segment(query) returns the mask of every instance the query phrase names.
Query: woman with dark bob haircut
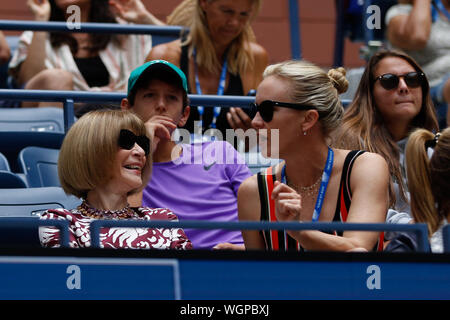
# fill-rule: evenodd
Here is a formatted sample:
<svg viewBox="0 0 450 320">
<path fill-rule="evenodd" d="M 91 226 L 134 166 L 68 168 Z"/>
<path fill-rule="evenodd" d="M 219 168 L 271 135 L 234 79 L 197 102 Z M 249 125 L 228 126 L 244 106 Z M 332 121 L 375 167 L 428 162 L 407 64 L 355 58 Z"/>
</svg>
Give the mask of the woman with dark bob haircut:
<svg viewBox="0 0 450 320">
<path fill-rule="evenodd" d="M 334 145 L 351 149 L 362 149 L 382 155 L 388 163 L 390 174 L 392 179 L 389 187 L 390 199 L 390 208 L 402 211 L 409 212 L 406 178 L 406 172 L 404 168 L 404 151 L 409 133 L 417 128 L 423 128 L 435 132 L 439 129 L 433 104 L 430 95 L 430 87 L 426 76 L 420 66 L 410 56 L 398 51 L 381 50 L 373 55 L 368 62 L 353 101 L 345 112 L 342 126 L 335 136 Z"/>
<path fill-rule="evenodd" d="M 127 201 L 128 196 L 142 190 L 148 182 L 151 172 L 151 146 L 144 123 L 134 113 L 118 110 L 96 110 L 83 115 L 69 130 L 61 147 L 58 162 L 58 173 L 64 192 L 84 199 L 80 206 L 71 210 L 63 209 L 50 209 L 43 213 L 40 219 L 57 219 L 69 221 L 70 247 L 87 247 L 91 246 L 90 223 L 96 219 L 170 220 L 177 220 L 176 215 L 167 209 L 160 208 L 156 209 L 145 207 L 130 207 Z M 181 228 L 103 228 L 100 237 L 101 248 L 164 249 L 191 249 L 192 245 Z M 39 231 L 41 244 L 46 247 L 56 247 L 60 246 L 59 231 L 54 227 L 42 227 Z"/>
</svg>

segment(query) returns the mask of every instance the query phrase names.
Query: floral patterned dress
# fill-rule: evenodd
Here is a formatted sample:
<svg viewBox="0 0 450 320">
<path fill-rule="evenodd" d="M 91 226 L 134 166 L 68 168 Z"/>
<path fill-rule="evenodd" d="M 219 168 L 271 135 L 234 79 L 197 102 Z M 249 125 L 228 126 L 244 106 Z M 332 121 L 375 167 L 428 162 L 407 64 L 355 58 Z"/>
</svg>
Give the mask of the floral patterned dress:
<svg viewBox="0 0 450 320">
<path fill-rule="evenodd" d="M 144 249 L 172 249 L 179 250 L 192 249 L 192 244 L 181 228 L 114 228 L 101 228 L 100 233 L 100 246 L 103 248 L 121 248 Z M 40 219 L 56 219 L 69 221 L 69 241 L 70 247 L 74 248 L 91 247 L 91 239 L 89 225 L 94 219 L 78 211 L 78 208 L 73 210 L 61 209 L 51 209 L 46 211 L 41 215 Z M 166 220 L 177 221 L 178 219 L 174 213 L 167 209 L 159 208 L 155 209 L 142 207 L 132 209 L 136 212 L 136 217 L 131 219 L 154 220 Z M 55 227 L 39 227 L 39 235 L 41 244 L 45 247 L 60 247 L 60 242 L 59 229 Z"/>
</svg>

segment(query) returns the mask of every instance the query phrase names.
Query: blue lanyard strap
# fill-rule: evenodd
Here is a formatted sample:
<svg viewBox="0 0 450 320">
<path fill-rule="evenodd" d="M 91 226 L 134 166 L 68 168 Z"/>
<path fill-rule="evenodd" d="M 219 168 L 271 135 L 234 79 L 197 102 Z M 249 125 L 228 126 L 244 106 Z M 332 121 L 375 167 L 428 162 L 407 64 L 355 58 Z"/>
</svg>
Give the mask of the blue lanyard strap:
<svg viewBox="0 0 450 320">
<path fill-rule="evenodd" d="M 314 210 L 312 218 L 312 222 L 317 222 L 319 219 L 326 191 L 331 174 L 334 158 L 334 153 L 332 148 L 328 147 L 328 153 L 325 167 L 322 176 L 321 183 Z M 286 172 L 285 174 L 286 165 L 282 168 L 281 177 L 281 182 L 287 185 Z"/>
<path fill-rule="evenodd" d="M 443 4 L 442 4 L 441 0 L 433 0 L 433 2 L 439 11 L 445 15 L 450 22 L 450 14 Z"/>
<path fill-rule="evenodd" d="M 226 79 L 227 69 L 227 59 L 225 54 L 224 62 L 223 62 L 221 74 L 218 88 L 217 95 L 221 96 L 224 92 Z M 197 94 L 201 95 L 202 93 L 200 82 L 198 76 L 198 67 L 196 61 L 196 48 L 194 48 L 193 52 L 195 71 L 195 81 Z M 216 128 L 216 122 L 221 110 L 221 107 L 217 106 L 214 109 L 214 114 L 213 119 L 211 125 L 212 128 Z M 197 109 L 199 113 L 200 117 L 201 124 L 203 127 L 203 121 L 204 106 L 198 106 Z"/>
</svg>

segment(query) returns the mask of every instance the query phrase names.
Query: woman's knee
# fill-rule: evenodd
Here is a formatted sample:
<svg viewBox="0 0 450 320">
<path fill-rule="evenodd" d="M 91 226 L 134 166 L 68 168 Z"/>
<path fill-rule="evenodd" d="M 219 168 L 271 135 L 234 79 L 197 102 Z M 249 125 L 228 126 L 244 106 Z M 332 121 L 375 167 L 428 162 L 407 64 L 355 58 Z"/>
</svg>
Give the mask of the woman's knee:
<svg viewBox="0 0 450 320">
<path fill-rule="evenodd" d="M 68 71 L 61 69 L 45 69 L 38 73 L 34 77 L 29 80 L 25 87 L 27 89 L 55 90 L 73 90 L 73 75 Z"/>
</svg>

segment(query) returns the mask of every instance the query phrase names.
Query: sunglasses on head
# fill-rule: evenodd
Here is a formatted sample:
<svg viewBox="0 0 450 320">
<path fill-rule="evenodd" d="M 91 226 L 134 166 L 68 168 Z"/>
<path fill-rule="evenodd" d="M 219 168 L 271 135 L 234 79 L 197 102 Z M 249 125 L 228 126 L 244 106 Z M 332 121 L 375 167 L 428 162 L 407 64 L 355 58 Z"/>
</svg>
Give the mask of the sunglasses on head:
<svg viewBox="0 0 450 320">
<path fill-rule="evenodd" d="M 422 73 L 416 72 L 410 72 L 403 75 L 397 75 L 388 73 L 380 76 L 375 79 L 375 83 L 378 79 L 382 87 L 387 90 L 391 90 L 397 88 L 399 84 L 400 79 L 402 76 L 404 80 L 408 87 L 415 88 L 421 86 L 426 76 Z"/>
<path fill-rule="evenodd" d="M 131 131 L 126 129 L 122 129 L 120 132 L 118 142 L 119 147 L 123 149 L 130 150 L 134 147 L 135 143 L 136 143 L 143 149 L 146 156 L 148 156 L 148 155 L 150 151 L 150 141 L 148 137 L 144 135 L 138 136 L 137 136 L 132 132 Z"/>
<path fill-rule="evenodd" d="M 299 110 L 308 110 L 317 109 L 316 107 L 308 105 L 291 103 L 281 102 L 269 100 L 265 100 L 259 104 L 255 103 L 252 103 L 253 108 L 256 108 L 257 111 L 265 122 L 269 122 L 272 120 L 273 116 L 274 108 L 275 106 L 289 108 Z"/>
</svg>

